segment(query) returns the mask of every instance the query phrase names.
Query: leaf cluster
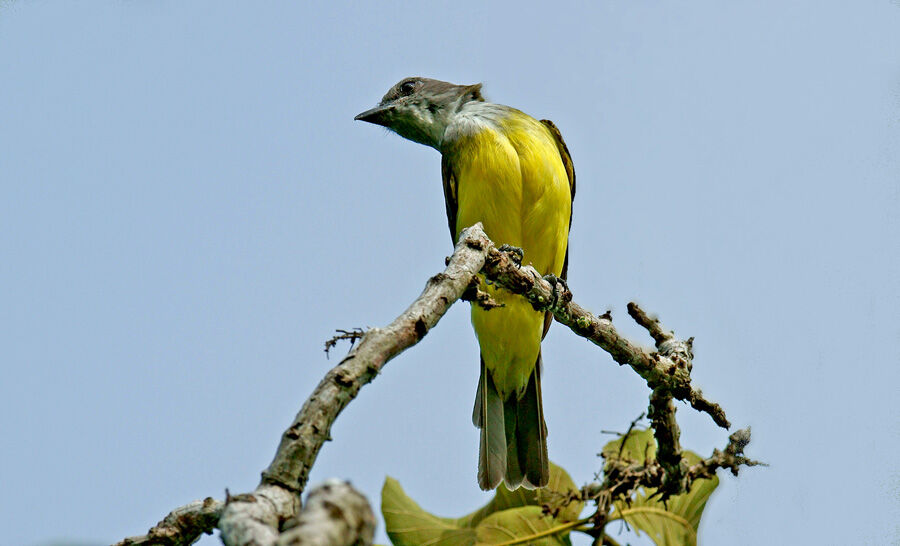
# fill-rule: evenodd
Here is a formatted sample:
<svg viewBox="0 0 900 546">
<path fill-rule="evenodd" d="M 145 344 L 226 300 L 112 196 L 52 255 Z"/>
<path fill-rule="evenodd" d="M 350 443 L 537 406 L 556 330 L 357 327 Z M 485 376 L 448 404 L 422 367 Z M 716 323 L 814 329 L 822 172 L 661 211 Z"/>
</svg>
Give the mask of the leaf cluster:
<svg viewBox="0 0 900 546">
<path fill-rule="evenodd" d="M 501 484 L 488 504 L 461 518 L 440 517 L 426 511 L 407 495 L 395 479 L 387 477 L 382 492 L 382 511 L 388 534 L 394 546 L 465 546 L 529 544 L 543 546 L 571 545 L 570 532 L 583 532 L 598 539 L 596 543 L 616 544 L 604 531 L 611 522 L 623 521 L 638 533 L 644 532 L 659 546 L 696 545 L 699 523 L 707 500 L 718 484 L 718 478 L 694 480 L 688 492 L 663 500 L 656 488 L 643 486 L 633 480 L 635 473 L 659 471 L 659 465 L 655 462 L 656 444 L 652 430 L 636 430 L 607 444 L 603 450 L 605 479 L 601 487 L 578 488 L 565 470 L 551 463 L 550 485 L 538 490 L 518 489 L 511 491 Z M 686 451 L 683 455 L 689 465 L 703 460 L 698 455 Z M 587 517 L 580 518 L 586 504 L 593 502 L 597 509 Z"/>
<path fill-rule="evenodd" d="M 541 546 L 570 545 L 569 532 L 579 522 L 578 517 L 585 506 L 579 491 L 569 475 L 561 468 L 551 463 L 549 485 L 539 490 L 518 489 L 511 491 L 502 485 L 496 489 L 494 497 L 483 507 L 465 516 L 458 518 L 439 517 L 424 510 L 406 494 L 395 479 L 387 477 L 382 492 L 382 512 L 390 539 L 395 546 L 418 546 L 424 544 L 444 546 L 535 544 Z"/>
<path fill-rule="evenodd" d="M 696 545 L 700 520 L 708 499 L 720 482 L 714 474 L 711 479 L 694 479 L 688 492 L 671 496 L 664 501 L 657 488 L 641 486 L 635 488 L 612 500 L 611 510 L 605 523 L 623 520 L 640 535 L 642 530 L 659 546 Z M 656 453 L 656 443 L 651 429 L 633 431 L 624 437 L 608 443 L 601 453 L 607 462 L 604 469 L 607 476 L 612 473 L 612 467 L 626 463 L 637 469 L 645 469 L 653 466 Z M 681 455 L 688 465 L 699 463 L 703 459 L 693 452 L 685 451 Z"/>
</svg>

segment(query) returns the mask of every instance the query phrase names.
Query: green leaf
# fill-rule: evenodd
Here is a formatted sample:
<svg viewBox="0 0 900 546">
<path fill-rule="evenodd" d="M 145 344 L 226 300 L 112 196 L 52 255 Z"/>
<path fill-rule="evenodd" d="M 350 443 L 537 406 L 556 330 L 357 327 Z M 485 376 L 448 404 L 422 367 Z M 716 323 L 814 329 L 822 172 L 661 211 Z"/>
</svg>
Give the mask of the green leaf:
<svg viewBox="0 0 900 546">
<path fill-rule="evenodd" d="M 623 437 L 606 444 L 602 451 L 603 457 L 607 460 L 619 458 L 626 460 L 643 464 L 648 460 L 654 460 L 656 452 L 656 442 L 651 429 L 633 429 L 625 439 L 625 445 L 621 449 L 621 455 L 619 455 Z"/>
<path fill-rule="evenodd" d="M 695 480 L 688 493 L 670 497 L 665 504 L 656 497 L 650 498 L 657 490 L 653 488 L 640 488 L 629 505 L 623 501 L 616 501 L 609 521 L 624 519 L 640 535 L 641 531 L 647 533 L 657 546 L 695 546 L 697 542 L 697 532 L 702 514 L 709 497 L 718 485 L 718 478 Z M 627 437 L 620 458 L 642 464 L 655 457 L 656 445 L 652 430 L 635 430 Z M 609 443 L 602 451 L 607 460 L 617 457 L 622 443 L 620 439 Z M 683 451 L 683 457 L 689 465 L 699 462 L 702 458 L 693 452 Z"/>
<path fill-rule="evenodd" d="M 558 527 L 577 520 L 584 506 L 583 501 L 575 500 L 564 505 L 562 501 L 578 489 L 566 471 L 550 462 L 550 478 L 548 486 L 539 490 L 518 489 L 511 491 L 502 485 L 498 487 L 492 500 L 479 510 L 460 518 L 444 518 L 429 513 L 408 497 L 395 479 L 387 476 L 382 491 L 382 511 L 388 535 L 395 546 L 428 544 L 434 546 L 476 545 L 476 527 L 481 544 L 481 533 L 493 540 L 498 536 L 531 536 L 531 533 Z M 534 544 L 569 544 L 567 531 L 560 538 L 548 537 Z M 543 504 L 561 507 L 555 518 L 541 515 Z M 481 527 L 487 521 L 487 527 Z"/>
<path fill-rule="evenodd" d="M 537 506 L 523 506 L 496 512 L 488 516 L 478 524 L 475 530 L 478 545 L 499 545 L 522 544 L 545 546 L 558 546 L 571 544 L 568 536 L 571 525 L 560 521 L 548 515 L 543 515 L 541 507 Z"/>
<path fill-rule="evenodd" d="M 418 546 L 424 544 L 435 546 L 473 546 L 475 542 L 475 530 L 457 525 L 454 519 L 438 517 L 425 511 L 414 501 L 407 496 L 398 482 L 391 477 L 387 477 L 382 490 L 382 514 L 385 520 L 386 530 L 394 546 Z"/>
<path fill-rule="evenodd" d="M 487 505 L 472 513 L 455 520 L 457 524 L 463 527 L 475 527 L 484 519 L 493 513 L 513 508 L 528 506 L 539 506 L 557 503 L 571 493 L 580 491 L 571 478 L 564 469 L 550 462 L 550 477 L 548 485 L 544 488 L 536 490 L 521 488 L 511 491 L 502 484 L 496 489 L 495 496 Z M 577 520 L 584 507 L 584 502 L 577 500 L 566 505 L 557 516 L 557 520 L 565 522 Z"/>
</svg>

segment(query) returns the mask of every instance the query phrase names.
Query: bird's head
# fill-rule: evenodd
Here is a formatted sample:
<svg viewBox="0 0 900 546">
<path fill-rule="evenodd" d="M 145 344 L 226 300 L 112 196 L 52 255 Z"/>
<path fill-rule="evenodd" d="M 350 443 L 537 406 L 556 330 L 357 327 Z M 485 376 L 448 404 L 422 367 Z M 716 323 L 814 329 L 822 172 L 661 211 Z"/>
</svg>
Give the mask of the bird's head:
<svg viewBox="0 0 900 546">
<path fill-rule="evenodd" d="M 454 114 L 467 102 L 484 102 L 481 92 L 481 84 L 469 85 L 458 85 L 442 81 L 419 77 L 410 77 L 402 80 L 392 87 L 384 96 L 378 106 L 357 115 L 355 119 L 387 127 L 403 137 L 416 142 L 439 149 L 446 128 L 451 121 Z"/>
</svg>

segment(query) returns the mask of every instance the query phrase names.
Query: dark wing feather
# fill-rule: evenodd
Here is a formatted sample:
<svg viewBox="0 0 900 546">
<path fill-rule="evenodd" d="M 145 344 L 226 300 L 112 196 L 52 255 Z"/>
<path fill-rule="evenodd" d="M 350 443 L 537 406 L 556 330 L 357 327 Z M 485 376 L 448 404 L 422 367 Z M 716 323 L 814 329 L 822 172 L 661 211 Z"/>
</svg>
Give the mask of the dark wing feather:
<svg viewBox="0 0 900 546">
<path fill-rule="evenodd" d="M 573 164 L 570 153 L 560 132 L 553 122 L 547 119 L 539 121 L 546 126 L 555 140 L 569 180 L 570 190 L 572 200 L 574 200 L 576 189 L 576 178 Z M 571 215 L 570 217 L 570 226 L 571 224 Z"/>
<path fill-rule="evenodd" d="M 570 187 L 570 192 L 573 206 L 576 189 L 576 178 L 572 159 L 566 144 L 559 130 L 552 121 L 544 119 L 539 121 L 547 127 L 549 131 L 554 138 L 567 174 Z M 561 273 L 559 278 L 566 279 L 569 259 L 568 248 L 568 240 L 567 242 L 566 253 Z M 552 322 L 552 315 L 548 312 L 545 316 L 543 336 L 545 336 Z M 571 227 L 572 217 L 570 208 L 569 226 Z"/>
<path fill-rule="evenodd" d="M 446 156 L 442 156 L 442 176 L 446 210 L 449 228 L 453 244 L 456 245 L 457 233 L 457 227 L 458 193 L 457 180 L 450 163 Z"/>
</svg>

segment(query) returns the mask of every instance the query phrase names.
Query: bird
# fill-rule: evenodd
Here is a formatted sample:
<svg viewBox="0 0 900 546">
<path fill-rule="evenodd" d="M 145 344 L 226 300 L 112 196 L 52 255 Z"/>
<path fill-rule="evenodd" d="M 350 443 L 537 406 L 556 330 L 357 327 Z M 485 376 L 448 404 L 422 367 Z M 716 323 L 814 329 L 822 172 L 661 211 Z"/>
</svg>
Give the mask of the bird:
<svg viewBox="0 0 900 546">
<path fill-rule="evenodd" d="M 568 241 L 575 190 L 575 175 L 570 153 L 557 127 L 548 120 L 538 120 L 517 109 L 487 101 L 482 94 L 482 84 L 460 85 L 423 77 L 407 77 L 392 86 L 376 107 L 358 114 L 354 119 L 386 127 L 405 139 L 434 148 L 441 154 L 441 169 L 448 224 L 454 245 L 462 230 L 480 221 L 489 238 L 521 253 L 540 274 L 565 280 L 568 267 Z M 541 343 L 552 321 L 552 314 L 538 312 L 522 297 L 505 291 L 481 279 L 482 288 L 501 306 L 490 310 L 472 304 L 471 319 L 480 348 L 480 374 L 472 420 L 480 432 L 477 482 L 482 490 L 494 490 L 502 481 L 509 490 L 544 488 L 550 480 L 546 430 L 541 397 Z"/>
</svg>

